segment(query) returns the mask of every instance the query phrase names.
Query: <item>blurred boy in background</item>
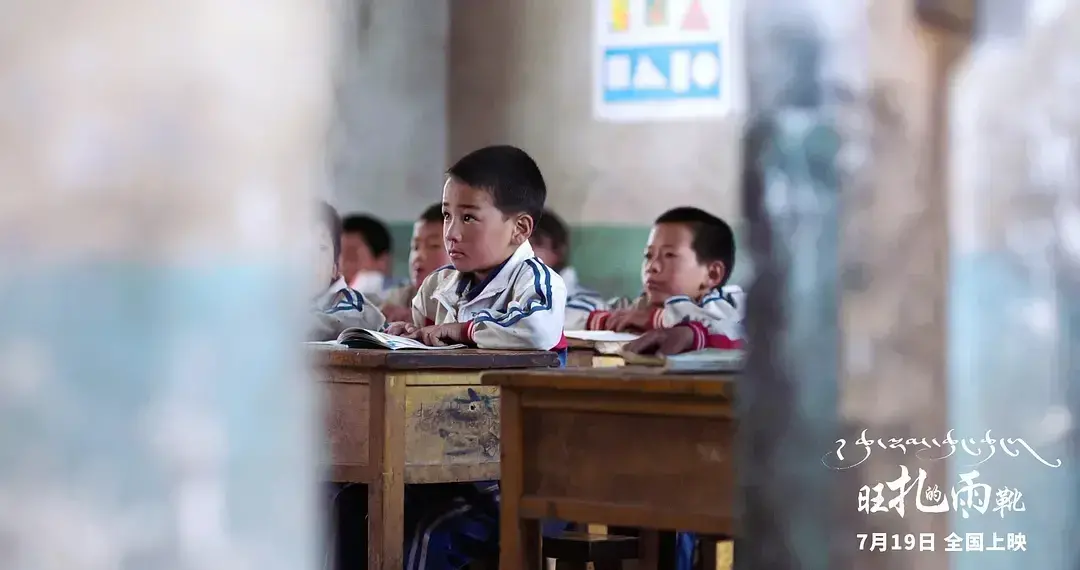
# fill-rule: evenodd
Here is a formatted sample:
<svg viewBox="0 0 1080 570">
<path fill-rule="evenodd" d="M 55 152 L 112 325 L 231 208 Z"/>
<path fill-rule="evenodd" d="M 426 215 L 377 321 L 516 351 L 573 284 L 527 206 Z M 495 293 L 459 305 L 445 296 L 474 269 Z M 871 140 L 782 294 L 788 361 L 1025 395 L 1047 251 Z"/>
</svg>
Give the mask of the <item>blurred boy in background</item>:
<svg viewBox="0 0 1080 570">
<path fill-rule="evenodd" d="M 380 296 L 394 285 L 392 281 L 392 238 L 387 226 L 376 217 L 366 214 L 352 214 L 345 216 L 342 225 L 342 246 L 339 260 L 341 272 L 351 287 L 367 295 Z"/>
<path fill-rule="evenodd" d="M 335 340 L 344 329 L 352 327 L 380 330 L 385 322 L 384 316 L 376 306 L 368 303 L 363 294 L 349 287 L 339 270 L 338 260 L 341 252 L 342 228 L 341 221 L 335 209 L 324 201 L 319 206 L 319 220 L 314 226 L 317 248 L 313 262 L 315 267 L 313 277 L 317 293 L 313 300 L 311 312 L 312 317 L 308 333 L 308 340 L 318 341 Z"/>
<path fill-rule="evenodd" d="M 537 222 L 530 242 L 537 257 L 547 265 L 559 273 L 566 287 L 568 299 L 576 297 L 584 297 L 602 299 L 600 295 L 594 291 L 581 286 L 575 270 L 569 263 L 570 235 L 568 228 L 560 217 L 549 209 L 545 209 Z"/>
<path fill-rule="evenodd" d="M 690 331 L 679 330 L 676 335 L 697 334 L 690 340 L 696 344 L 741 345 L 743 308 L 745 296 L 738 286 L 725 286 L 734 264 L 735 254 L 734 233 L 726 222 L 698 208 L 680 207 L 667 211 L 656 219 L 648 239 L 642 265 L 643 294 L 636 299 L 620 298 L 605 302 L 579 297 L 569 298 L 567 306 L 567 330 L 603 330 L 644 332 L 693 323 L 700 325 Z"/>
<path fill-rule="evenodd" d="M 443 241 L 443 216 L 441 202 L 428 207 L 414 224 L 409 257 L 409 282 L 390 290 L 384 297 L 380 308 L 389 322 L 412 320 L 412 301 L 424 280 L 435 271 L 450 265 L 450 260 Z"/>
</svg>

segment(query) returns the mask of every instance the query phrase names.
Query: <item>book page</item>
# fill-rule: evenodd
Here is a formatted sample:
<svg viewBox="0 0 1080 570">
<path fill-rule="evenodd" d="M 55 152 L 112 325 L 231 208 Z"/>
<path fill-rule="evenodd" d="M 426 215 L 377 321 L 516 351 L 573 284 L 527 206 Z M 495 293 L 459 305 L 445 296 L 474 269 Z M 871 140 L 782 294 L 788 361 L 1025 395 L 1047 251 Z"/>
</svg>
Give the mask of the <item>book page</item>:
<svg viewBox="0 0 1080 570">
<path fill-rule="evenodd" d="M 612 342 L 623 343 L 632 341 L 637 339 L 641 335 L 631 333 L 608 331 L 565 331 L 564 334 L 568 339 L 573 339 L 596 342 Z"/>
<path fill-rule="evenodd" d="M 399 336 L 382 333 L 374 331 L 366 330 L 367 333 L 375 340 L 392 350 L 405 349 L 438 350 L 465 348 L 465 345 L 461 344 L 442 346 L 429 346 L 415 340 Z"/>
</svg>

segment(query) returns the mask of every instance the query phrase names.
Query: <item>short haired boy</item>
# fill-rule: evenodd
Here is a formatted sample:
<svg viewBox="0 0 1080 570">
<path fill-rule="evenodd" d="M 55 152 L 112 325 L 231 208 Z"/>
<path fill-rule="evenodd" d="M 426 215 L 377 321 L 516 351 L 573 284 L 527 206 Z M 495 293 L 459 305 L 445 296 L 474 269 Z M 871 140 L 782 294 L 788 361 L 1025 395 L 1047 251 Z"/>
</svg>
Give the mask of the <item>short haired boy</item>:
<svg viewBox="0 0 1080 570">
<path fill-rule="evenodd" d="M 734 264 L 735 254 L 734 233 L 726 222 L 698 208 L 680 207 L 668 211 L 657 218 L 650 233 L 642 266 L 644 293 L 635 300 L 623 298 L 600 304 L 588 299 L 572 298 L 567 303 L 567 329 L 606 330 L 644 332 L 683 325 L 691 328 L 693 346 L 741 346 L 744 293 L 736 286 L 725 286 Z"/>
<path fill-rule="evenodd" d="M 388 228 L 380 219 L 368 214 L 349 214 L 342 220 L 342 248 L 339 261 L 342 273 L 351 287 L 370 295 L 379 295 L 389 288 L 391 280 L 393 242 Z"/>
<path fill-rule="evenodd" d="M 469 153 L 448 170 L 441 205 L 444 243 L 452 265 L 437 270 L 424 280 L 412 302 L 412 323 L 393 323 L 386 330 L 392 334 L 405 334 L 430 345 L 465 343 L 482 348 L 556 350 L 564 361 L 566 344 L 563 332 L 566 291 L 561 277 L 535 257 L 529 239 L 545 205 L 546 189 L 540 170 L 529 155 L 513 146 L 491 146 Z M 442 486 L 440 491 L 407 488 L 407 520 L 418 522 L 407 527 L 406 570 L 446 570 L 462 568 L 468 561 L 498 554 L 498 481 Z"/>
<path fill-rule="evenodd" d="M 443 242 L 443 218 L 441 202 L 428 206 L 414 224 L 409 257 L 410 281 L 388 291 L 380 307 L 389 322 L 404 321 L 411 321 L 412 317 L 411 303 L 417 292 L 419 287 L 428 276 L 438 269 L 449 265 L 450 261 Z"/>
<path fill-rule="evenodd" d="M 539 168 L 523 150 L 509 146 L 491 146 L 476 151 L 464 157 L 448 170 L 442 201 L 444 241 L 452 265 L 437 270 L 423 282 L 412 303 L 412 324 L 392 324 L 388 332 L 408 335 L 430 345 L 465 343 L 479 348 L 553 350 L 565 355 L 566 342 L 563 333 L 566 293 L 562 279 L 535 256 L 529 241 L 546 199 L 546 188 Z"/>
<path fill-rule="evenodd" d="M 600 295 L 594 291 L 581 286 L 575 269 L 569 264 L 570 234 L 568 228 L 559 216 L 549 209 L 545 209 L 537 222 L 530 242 L 537 257 L 557 272 L 563 280 L 566 287 L 568 300 L 578 297 L 593 299 L 603 299 Z"/>
<path fill-rule="evenodd" d="M 377 307 L 367 302 L 363 294 L 349 287 L 340 273 L 338 263 L 341 247 L 341 221 L 335 209 L 325 202 L 319 205 L 319 221 L 314 226 L 317 254 L 314 259 L 316 284 L 318 293 L 313 299 L 311 311 L 312 320 L 308 333 L 308 340 L 323 341 L 336 339 L 344 329 L 354 327 L 379 330 L 384 326 L 385 318 Z"/>
</svg>

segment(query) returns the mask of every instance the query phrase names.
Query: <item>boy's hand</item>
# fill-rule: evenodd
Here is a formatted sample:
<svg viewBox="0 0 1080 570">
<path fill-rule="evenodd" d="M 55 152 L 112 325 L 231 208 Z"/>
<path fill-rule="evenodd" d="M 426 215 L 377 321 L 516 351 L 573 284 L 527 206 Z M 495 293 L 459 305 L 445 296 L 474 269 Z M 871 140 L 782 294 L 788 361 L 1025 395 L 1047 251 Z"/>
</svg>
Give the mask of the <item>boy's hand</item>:
<svg viewBox="0 0 1080 570">
<path fill-rule="evenodd" d="M 654 309 L 624 309 L 613 311 L 609 315 L 604 325 L 606 329 L 619 332 L 640 331 L 645 331 L 651 328 L 652 321 L 654 314 Z"/>
<path fill-rule="evenodd" d="M 466 335 L 467 323 L 447 323 L 447 324 L 427 326 L 417 330 L 408 336 L 423 343 L 428 346 L 445 346 L 451 344 L 465 344 L 468 340 Z"/>
<path fill-rule="evenodd" d="M 380 307 L 381 312 L 383 313 L 387 321 L 392 323 L 401 322 L 407 322 L 412 320 L 412 308 L 395 305 L 388 305 L 390 304 Z"/>
<path fill-rule="evenodd" d="M 411 323 L 405 322 L 390 322 L 385 329 L 385 334 L 397 336 L 404 336 L 408 337 L 420 329 Z"/>
<path fill-rule="evenodd" d="M 678 354 L 692 350 L 694 346 L 694 331 L 688 326 L 677 326 L 670 329 L 660 329 L 647 332 L 637 339 L 628 343 L 623 347 L 626 351 L 639 354 L 648 354 L 671 355 Z"/>
</svg>

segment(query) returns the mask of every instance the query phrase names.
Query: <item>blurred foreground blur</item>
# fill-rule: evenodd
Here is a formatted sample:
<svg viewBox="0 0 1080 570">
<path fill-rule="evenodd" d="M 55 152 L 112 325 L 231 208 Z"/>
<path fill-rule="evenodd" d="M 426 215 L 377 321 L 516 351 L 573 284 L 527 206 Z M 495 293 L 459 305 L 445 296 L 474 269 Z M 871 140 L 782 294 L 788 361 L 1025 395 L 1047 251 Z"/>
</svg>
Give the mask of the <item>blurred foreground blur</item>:
<svg viewBox="0 0 1080 570">
<path fill-rule="evenodd" d="M 966 12 L 962 3 L 903 0 L 761 0 L 746 3 L 745 58 L 749 87 L 743 156 L 730 152 L 716 160 L 742 162 L 743 205 L 756 280 L 750 298 L 752 366 L 739 385 L 742 498 L 738 567 L 775 570 L 1073 568 L 1080 503 L 1076 427 L 1080 375 L 1080 9 L 1077 0 L 982 1 Z M 357 24 L 374 3 L 329 7 L 296 0 L 245 2 L 107 0 L 93 4 L 8 0 L 0 3 L 0 570 L 222 569 L 287 570 L 321 567 L 315 495 L 321 444 L 314 394 L 298 347 L 308 219 L 314 197 L 356 191 L 328 175 L 330 134 L 351 102 L 333 101 L 335 65 L 377 32 Z M 955 437 L 997 452 L 991 460 L 962 452 L 926 467 L 930 482 L 947 490 L 974 468 L 990 486 L 1022 489 L 1027 510 L 1007 515 L 916 512 L 892 518 L 858 512 L 857 491 L 895 478 L 912 457 L 874 452 L 857 471 L 821 464 L 840 438 L 853 443 L 864 429 L 869 439 Z M 876 553 L 859 547 L 858 534 L 1026 535 L 1024 551 L 890 549 Z M 1013 456 L 982 438 L 1023 439 L 1045 462 L 1026 451 Z M 377 147 L 386 134 L 373 129 L 356 136 Z M 478 8 L 462 0 L 451 2 L 452 17 Z M 485 81 L 494 82 L 529 69 L 496 70 Z M 522 132 L 545 117 L 514 116 Z M 404 189 L 365 188 L 382 197 Z M 521 17 L 506 29 L 529 28 Z M 382 11 L 406 5 L 375 2 Z"/>
</svg>

